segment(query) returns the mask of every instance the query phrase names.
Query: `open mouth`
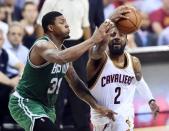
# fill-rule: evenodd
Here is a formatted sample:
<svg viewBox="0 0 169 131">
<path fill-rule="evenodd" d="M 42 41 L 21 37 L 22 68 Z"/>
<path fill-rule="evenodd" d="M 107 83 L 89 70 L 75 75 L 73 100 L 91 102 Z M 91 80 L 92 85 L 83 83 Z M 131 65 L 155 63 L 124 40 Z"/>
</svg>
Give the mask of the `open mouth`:
<svg viewBox="0 0 169 131">
<path fill-rule="evenodd" d="M 119 44 L 115 44 L 113 45 L 114 49 L 120 49 L 121 47 L 121 45 Z"/>
</svg>

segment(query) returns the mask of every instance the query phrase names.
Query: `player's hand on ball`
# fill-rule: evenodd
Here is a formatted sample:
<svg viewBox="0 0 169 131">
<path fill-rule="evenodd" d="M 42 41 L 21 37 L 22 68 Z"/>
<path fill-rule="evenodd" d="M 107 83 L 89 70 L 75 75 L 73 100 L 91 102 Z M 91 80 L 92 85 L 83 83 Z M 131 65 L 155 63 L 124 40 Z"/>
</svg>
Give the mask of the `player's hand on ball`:
<svg viewBox="0 0 169 131">
<path fill-rule="evenodd" d="M 110 30 L 113 28 L 114 24 L 109 20 L 110 21 L 106 20 L 105 22 L 101 24 L 99 28 L 95 30 L 95 31 L 91 38 L 92 38 L 93 42 L 95 43 L 99 43 L 106 39 L 110 34 Z"/>
<path fill-rule="evenodd" d="M 112 110 L 109 109 L 105 107 L 101 106 L 98 105 L 96 109 L 95 110 L 95 111 L 104 116 L 108 117 L 108 118 L 113 120 L 114 122 L 115 120 L 115 115 L 117 115 L 117 113 L 112 111 Z"/>
<path fill-rule="evenodd" d="M 125 19 L 129 19 L 129 18 L 125 16 L 125 14 L 131 12 L 131 8 L 127 6 L 121 6 L 117 8 L 116 8 L 115 12 L 111 15 L 110 19 L 112 22 L 116 22 L 120 19 L 122 18 Z"/>
<path fill-rule="evenodd" d="M 149 104 L 151 110 L 153 114 L 154 118 L 156 118 L 160 110 L 159 106 L 157 105 L 155 101 L 151 101 Z"/>
</svg>

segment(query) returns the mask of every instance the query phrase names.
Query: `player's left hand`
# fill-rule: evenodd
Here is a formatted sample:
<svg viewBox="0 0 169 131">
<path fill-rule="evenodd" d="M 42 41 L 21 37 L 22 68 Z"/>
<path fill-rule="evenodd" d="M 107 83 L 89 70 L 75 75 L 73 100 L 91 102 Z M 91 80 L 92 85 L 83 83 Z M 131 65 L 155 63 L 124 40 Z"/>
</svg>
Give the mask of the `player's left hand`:
<svg viewBox="0 0 169 131">
<path fill-rule="evenodd" d="M 108 118 L 113 120 L 114 122 L 115 120 L 115 115 L 117 115 L 117 113 L 103 106 L 97 105 L 97 108 L 95 108 L 95 111 L 104 116 L 108 117 Z"/>
<path fill-rule="evenodd" d="M 159 106 L 157 105 L 155 101 L 151 101 L 149 104 L 151 110 L 153 114 L 154 118 L 156 118 L 160 110 Z"/>
<path fill-rule="evenodd" d="M 99 28 L 96 29 L 91 38 L 95 44 L 97 44 L 101 42 L 106 39 L 107 39 L 107 38 L 110 34 L 110 30 L 113 28 L 114 24 L 109 20 L 110 21 L 106 21 L 101 24 Z"/>
</svg>

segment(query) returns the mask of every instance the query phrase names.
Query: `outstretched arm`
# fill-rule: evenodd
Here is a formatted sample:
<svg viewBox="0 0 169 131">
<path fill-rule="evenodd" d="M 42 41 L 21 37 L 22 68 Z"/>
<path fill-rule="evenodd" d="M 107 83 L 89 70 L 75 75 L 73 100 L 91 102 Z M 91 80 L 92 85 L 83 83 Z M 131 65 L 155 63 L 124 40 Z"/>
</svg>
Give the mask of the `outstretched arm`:
<svg viewBox="0 0 169 131">
<path fill-rule="evenodd" d="M 66 78 L 71 88 L 75 93 L 78 97 L 84 101 L 99 113 L 103 115 L 104 116 L 110 117 L 109 118 L 114 120 L 114 112 L 102 106 L 98 105 L 95 99 L 91 94 L 84 83 L 83 83 L 82 79 L 81 81 L 74 69 L 72 65 L 71 64 L 66 75 Z"/>
<path fill-rule="evenodd" d="M 95 44 L 100 43 L 108 34 L 109 33 L 108 30 L 112 27 L 111 22 L 104 22 L 93 35 L 91 38 L 79 44 L 72 47 L 68 48 L 64 50 L 52 49 L 54 48 L 50 49 L 49 50 L 49 46 L 52 44 L 49 42 L 45 42 L 47 41 L 40 42 L 39 40 L 39 43 L 35 44 L 34 49 L 36 50 L 35 52 L 39 54 L 42 58 L 49 62 L 53 63 L 57 63 L 62 64 L 73 61 L 79 58 L 85 52 Z"/>
<path fill-rule="evenodd" d="M 147 100 L 151 109 L 153 113 L 154 117 L 156 117 L 159 111 L 159 107 L 156 103 L 155 99 L 154 99 L 150 90 L 142 75 L 141 66 L 139 59 L 135 57 L 133 57 L 133 66 L 135 74 L 137 81 L 137 85 L 136 85 L 137 87 L 136 88 L 141 95 Z"/>
</svg>

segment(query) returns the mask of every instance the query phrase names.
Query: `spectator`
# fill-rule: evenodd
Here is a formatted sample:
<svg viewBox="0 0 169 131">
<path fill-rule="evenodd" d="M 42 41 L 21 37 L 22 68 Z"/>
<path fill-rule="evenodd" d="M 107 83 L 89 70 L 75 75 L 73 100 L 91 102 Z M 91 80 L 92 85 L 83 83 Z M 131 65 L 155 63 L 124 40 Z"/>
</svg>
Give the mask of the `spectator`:
<svg viewBox="0 0 169 131">
<path fill-rule="evenodd" d="M 8 30 L 8 24 L 7 24 L 4 22 L 5 18 L 5 8 L 3 4 L 0 4 L 0 27 L 4 34 L 5 40 L 6 38 L 6 37 Z"/>
<path fill-rule="evenodd" d="M 129 45 L 133 42 L 136 46 L 137 47 L 141 47 L 152 46 L 156 46 L 157 44 L 157 35 L 151 32 L 150 29 L 150 21 L 147 14 L 146 13 L 142 13 L 143 21 L 142 19 L 142 24 L 139 30 L 133 34 L 129 35 L 128 39 L 130 40 L 128 41 Z"/>
<path fill-rule="evenodd" d="M 140 10 L 143 11 L 143 12 L 148 14 L 156 10 L 157 10 L 162 7 L 162 0 L 142 0 L 144 1 L 140 0 L 138 1 L 142 1 L 142 2 L 141 6 L 139 2 L 137 6 L 138 8 L 141 7 Z"/>
<path fill-rule="evenodd" d="M 9 78 L 7 75 L 7 66 L 9 65 L 17 69 L 18 70 L 20 70 L 20 74 L 21 73 L 23 69 L 23 65 L 20 63 L 19 63 L 18 59 L 9 52 L 2 48 L 4 41 L 3 33 L 1 29 L 0 32 L 0 104 L 1 102 L 0 111 L 0 131 L 2 128 L 2 124 L 4 121 L 5 116 L 9 116 L 8 103 L 9 99 L 9 95 L 12 89 L 17 85 L 19 78 L 18 76 L 13 78 Z"/>
<path fill-rule="evenodd" d="M 13 23 L 9 25 L 9 30 L 7 35 L 8 41 L 9 42 L 5 43 L 3 47 L 13 53 L 13 55 L 14 55 L 18 58 L 21 63 L 25 64 L 27 60 L 28 51 L 30 51 L 22 44 L 22 40 L 24 35 L 24 30 L 21 24 L 17 22 L 13 22 Z M 10 76 L 17 75 L 18 73 L 17 71 L 10 67 L 9 66 L 7 70 L 8 70 Z"/>
<path fill-rule="evenodd" d="M 28 48 L 30 49 L 30 48 L 34 42 L 36 38 L 35 39 L 34 29 L 36 28 L 34 28 L 37 16 L 38 16 L 38 12 L 37 5 L 33 2 L 26 2 L 23 8 L 23 13 L 22 11 L 23 20 L 22 18 L 21 23 L 25 29 L 25 34 L 23 40 L 24 45 Z"/>
<path fill-rule="evenodd" d="M 163 5 L 160 9 L 156 10 L 151 13 L 150 14 L 150 18 L 152 26 L 153 33 L 154 31 L 158 36 L 162 31 L 162 30 L 168 26 L 169 26 L 169 0 L 162 0 L 163 4 Z"/>
<path fill-rule="evenodd" d="M 103 5 L 103 1 L 101 0 L 89 0 L 89 19 L 91 31 L 93 33 L 96 27 L 99 27 L 102 22 L 103 24 L 104 18 Z M 93 8 L 93 7 L 97 7 L 98 8 Z"/>
<path fill-rule="evenodd" d="M 112 0 L 103 0 L 104 8 L 104 14 L 105 18 L 109 18 L 112 13 L 115 9 L 115 6 L 112 2 Z"/>
<path fill-rule="evenodd" d="M 167 27 L 160 33 L 158 41 L 158 45 L 169 45 L 169 26 Z"/>
<path fill-rule="evenodd" d="M 6 18 L 7 16 L 6 21 L 9 25 L 12 21 L 17 21 L 21 19 L 21 9 L 17 6 L 15 2 L 17 1 L 14 0 L 5 0 L 4 3 L 4 4 L 6 8 L 6 13 L 7 15 Z"/>
</svg>

